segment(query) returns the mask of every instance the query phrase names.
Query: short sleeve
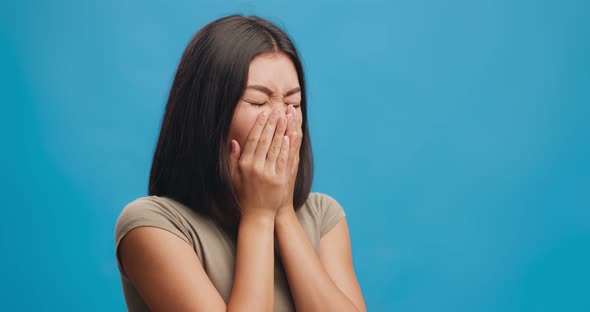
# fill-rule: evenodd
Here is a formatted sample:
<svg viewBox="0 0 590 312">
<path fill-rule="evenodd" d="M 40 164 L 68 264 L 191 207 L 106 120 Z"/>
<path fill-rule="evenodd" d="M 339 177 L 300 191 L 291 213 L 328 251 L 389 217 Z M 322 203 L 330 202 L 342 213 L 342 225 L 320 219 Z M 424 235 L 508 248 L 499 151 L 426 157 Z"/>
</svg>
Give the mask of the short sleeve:
<svg viewBox="0 0 590 312">
<path fill-rule="evenodd" d="M 330 196 L 326 194 L 320 194 L 321 198 L 320 231 L 320 238 L 324 236 L 327 233 L 346 216 L 344 210 L 340 204 L 336 200 Z"/>
<path fill-rule="evenodd" d="M 121 240 L 128 232 L 135 228 L 143 226 L 149 226 L 163 229 L 176 235 L 188 243 L 192 245 L 190 237 L 185 228 L 178 212 L 168 206 L 144 198 L 140 198 L 126 205 L 120 214 L 116 223 L 115 230 L 115 255 L 118 267 L 121 274 L 126 277 L 126 274 L 123 269 L 119 257 L 118 248 Z"/>
</svg>

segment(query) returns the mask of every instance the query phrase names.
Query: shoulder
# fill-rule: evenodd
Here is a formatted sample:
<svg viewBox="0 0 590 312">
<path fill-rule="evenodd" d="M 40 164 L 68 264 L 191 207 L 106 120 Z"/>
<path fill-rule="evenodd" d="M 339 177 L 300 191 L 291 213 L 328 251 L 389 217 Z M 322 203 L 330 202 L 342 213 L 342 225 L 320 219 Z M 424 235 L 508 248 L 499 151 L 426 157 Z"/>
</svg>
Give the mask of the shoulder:
<svg viewBox="0 0 590 312">
<path fill-rule="evenodd" d="M 121 213 L 122 214 L 133 212 L 140 212 L 143 210 L 151 210 L 166 211 L 172 213 L 180 213 L 180 211 L 187 207 L 171 198 L 163 196 L 158 196 L 153 195 L 149 196 L 143 196 L 135 199 L 125 205 Z"/>
<path fill-rule="evenodd" d="M 308 197 L 304 205 L 308 206 L 310 210 L 319 215 L 328 213 L 334 210 L 343 210 L 343 209 L 339 202 L 332 196 L 325 193 L 319 192 L 311 192 Z"/>
<path fill-rule="evenodd" d="M 117 226 L 123 225 L 126 221 L 138 219 L 142 219 L 160 216 L 164 218 L 175 218 L 179 216 L 178 208 L 171 204 L 166 198 L 157 196 L 143 196 L 132 201 L 125 205 L 119 215 L 117 222 Z"/>
<path fill-rule="evenodd" d="M 124 206 L 116 222 L 114 234 L 115 252 L 118 267 L 121 273 L 126 276 L 125 270 L 123 269 L 119 253 L 119 248 L 123 240 L 132 230 L 142 227 L 152 227 L 161 229 L 173 234 L 184 241 L 191 246 L 200 257 L 201 251 L 199 243 L 195 236 L 191 230 L 192 226 L 187 218 L 190 209 L 184 205 L 174 200 L 167 197 L 151 196 L 146 196 L 135 199 Z M 154 239 L 151 236 L 150 240 Z"/>
<path fill-rule="evenodd" d="M 127 203 L 123 208 L 119 216 L 118 220 L 131 215 L 141 214 L 146 211 L 169 210 L 162 204 L 163 202 L 162 198 L 155 196 L 144 196 L 135 199 Z"/>
<path fill-rule="evenodd" d="M 310 192 L 309 196 L 308 197 L 307 202 L 315 207 L 320 207 L 337 203 L 336 199 L 330 195 L 327 194 L 322 192 Z"/>
<path fill-rule="evenodd" d="M 320 237 L 324 236 L 328 232 L 340 221 L 345 218 L 346 214 L 343 208 L 337 200 L 332 196 L 328 194 L 320 192 L 311 192 L 301 210 L 307 210 L 308 212 L 318 225 L 320 233 Z"/>
<path fill-rule="evenodd" d="M 192 243 L 190 236 L 187 230 L 187 222 L 185 216 L 187 207 L 167 197 L 153 196 L 142 196 L 130 202 L 124 206 L 117 220 L 115 227 L 115 244 L 117 245 L 123 236 L 136 227 L 145 226 L 150 226 L 164 229 L 177 235 L 188 243 Z"/>
</svg>

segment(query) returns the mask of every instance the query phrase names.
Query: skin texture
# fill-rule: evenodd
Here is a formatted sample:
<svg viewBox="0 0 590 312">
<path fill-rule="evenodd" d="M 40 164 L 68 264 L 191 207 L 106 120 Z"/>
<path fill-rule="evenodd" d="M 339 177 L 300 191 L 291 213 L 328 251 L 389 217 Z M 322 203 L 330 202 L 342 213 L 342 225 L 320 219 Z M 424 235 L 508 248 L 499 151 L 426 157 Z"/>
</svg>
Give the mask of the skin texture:
<svg viewBox="0 0 590 312">
<path fill-rule="evenodd" d="M 296 69 L 288 56 L 282 53 L 265 53 L 254 58 L 249 67 L 248 79 L 244 93 L 236 107 L 229 132 L 230 145 L 234 151 L 231 158 L 232 162 L 249 158 L 249 156 L 244 157 L 242 150 L 247 143 L 247 138 L 255 127 L 257 117 L 262 113 L 269 113 L 269 122 L 274 123 L 273 118 L 285 117 L 286 130 L 277 121 L 277 129 L 273 139 L 270 135 L 267 139 L 280 140 L 282 134 L 288 137 L 288 157 L 286 167 L 278 170 L 286 170 L 280 173 L 286 181 L 286 185 L 274 188 L 267 187 L 268 191 L 259 193 L 260 197 L 275 197 L 272 205 L 276 204 L 280 208 L 277 213 L 282 213 L 288 204 L 293 202 L 293 193 L 299 158 L 299 150 L 302 137 L 301 132 L 302 115 L 300 106 L 301 100 L 301 94 Z M 248 205 L 250 200 L 244 197 L 255 197 L 254 190 L 260 190 L 260 181 L 251 181 L 251 183 L 243 183 L 238 170 L 234 170 L 235 164 L 232 164 L 232 171 L 238 171 L 234 181 L 242 205 Z M 265 153 L 267 148 L 257 148 L 260 166 Z M 254 186 L 250 192 L 241 192 L 240 184 Z M 252 199 L 257 201 L 259 207 L 270 200 Z M 280 153 L 271 149 L 269 151 L 269 155 Z M 273 168 L 273 163 L 269 162 L 267 166 Z M 279 149 L 279 144 L 275 144 L 276 148 Z M 261 142 L 266 140 L 261 136 Z"/>
<path fill-rule="evenodd" d="M 292 104 L 299 107 L 301 100 L 301 96 L 300 91 L 284 98 L 283 94 L 299 86 L 296 69 L 288 57 L 282 53 L 266 53 L 260 55 L 253 59 L 249 67 L 248 80 L 245 92 L 236 107 L 230 128 L 229 134 L 229 138 L 237 140 L 241 147 L 245 146 L 246 137 L 252 128 L 257 117 L 263 111 L 270 111 L 273 109 L 278 109 L 286 116 L 287 104 Z M 259 90 L 247 88 L 254 85 L 259 85 L 267 87 L 274 93 L 270 96 Z M 301 109 L 296 107 L 296 117 L 301 118 Z M 260 106 L 254 105 L 251 103 L 264 104 Z"/>
<path fill-rule="evenodd" d="M 235 275 L 229 303 L 225 303 L 207 276 L 194 251 L 185 241 L 166 231 L 155 227 L 139 227 L 130 231 L 120 242 L 119 252 L 123 268 L 152 311 L 273 311 L 274 305 L 274 257 L 274 240 L 276 235 L 280 254 L 297 309 L 305 311 L 367 311 L 353 268 L 350 241 L 347 223 L 344 219 L 321 239 L 319 257 L 315 252 L 296 216 L 292 204 L 294 185 L 299 160 L 298 155 L 301 142 L 301 111 L 298 107 L 301 99 L 298 91 L 284 97 L 286 92 L 299 87 L 295 68 L 287 56 L 281 53 L 258 55 L 250 64 L 247 86 L 257 85 L 266 87 L 271 94 L 248 88 L 237 105 L 230 128 L 228 143 L 231 148 L 230 158 L 233 183 L 239 195 L 243 215 L 239 223 Z"/>
</svg>

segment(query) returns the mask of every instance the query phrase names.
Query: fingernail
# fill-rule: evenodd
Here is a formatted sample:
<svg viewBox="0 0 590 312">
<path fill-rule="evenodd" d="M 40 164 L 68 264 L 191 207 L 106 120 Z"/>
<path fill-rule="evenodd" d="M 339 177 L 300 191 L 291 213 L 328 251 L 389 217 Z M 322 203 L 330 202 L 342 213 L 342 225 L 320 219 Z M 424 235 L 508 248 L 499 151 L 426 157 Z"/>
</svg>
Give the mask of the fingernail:
<svg viewBox="0 0 590 312">
<path fill-rule="evenodd" d="M 268 116 L 268 111 L 264 111 L 262 114 L 262 117 L 265 118 Z"/>
</svg>

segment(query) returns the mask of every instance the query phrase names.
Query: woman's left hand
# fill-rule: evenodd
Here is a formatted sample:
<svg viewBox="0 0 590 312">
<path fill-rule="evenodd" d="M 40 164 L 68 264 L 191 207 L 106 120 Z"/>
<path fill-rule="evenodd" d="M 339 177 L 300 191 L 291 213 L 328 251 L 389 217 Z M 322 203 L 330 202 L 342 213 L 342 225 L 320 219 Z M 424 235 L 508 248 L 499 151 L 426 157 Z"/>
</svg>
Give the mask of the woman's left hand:
<svg viewBox="0 0 590 312">
<path fill-rule="evenodd" d="M 294 191 L 300 158 L 299 153 L 302 140 L 302 117 L 296 111 L 292 104 L 287 107 L 287 127 L 285 135 L 289 135 L 290 148 L 287 165 L 290 171 L 290 177 L 288 187 L 285 191 L 287 192 L 284 197 L 286 201 L 279 207 L 276 218 L 288 211 L 294 209 L 293 205 Z"/>
</svg>

